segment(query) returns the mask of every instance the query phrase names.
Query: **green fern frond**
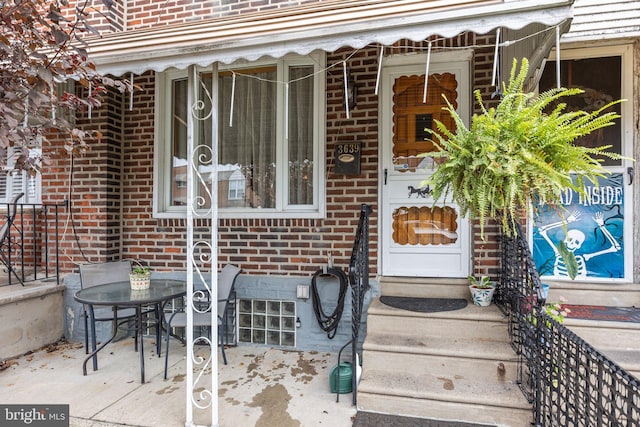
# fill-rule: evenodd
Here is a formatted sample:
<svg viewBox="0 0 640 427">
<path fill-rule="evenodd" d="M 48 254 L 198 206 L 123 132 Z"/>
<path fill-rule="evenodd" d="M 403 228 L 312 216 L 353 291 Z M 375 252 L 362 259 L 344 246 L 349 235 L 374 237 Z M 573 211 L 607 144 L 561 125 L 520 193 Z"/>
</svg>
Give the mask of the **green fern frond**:
<svg viewBox="0 0 640 427">
<path fill-rule="evenodd" d="M 507 235 L 512 232 L 518 213 L 532 208 L 536 199 L 552 205 L 560 205 L 560 193 L 568 187 L 583 195 L 585 190 L 582 184 L 586 179 L 597 184 L 597 178 L 609 173 L 602 164 L 601 158 L 622 159 L 619 154 L 607 151 L 610 147 L 589 148 L 573 144 L 579 138 L 613 124 L 620 116 L 611 109 L 619 101 L 614 101 L 593 112 L 567 111 L 567 104 L 561 99 L 583 93 L 580 89 L 555 88 L 536 94 L 523 92 L 528 70 L 528 61 L 523 58 L 519 70 L 515 59 L 507 85 L 503 83 L 504 95 L 496 107 L 486 108 L 479 90 L 473 91 L 480 113 L 474 114 L 468 128 L 445 96 L 446 105 L 443 109 L 449 113 L 456 127 L 451 131 L 441 121 L 435 120 L 435 131 L 431 131 L 432 141 L 439 151 L 421 155 L 446 159 L 425 182 L 431 186 L 434 200 L 442 200 L 449 197 L 460 207 L 461 213 L 479 221 L 483 239 L 485 222 L 490 218 L 498 219 Z M 577 175 L 576 181 L 572 181 L 572 173 Z"/>
</svg>

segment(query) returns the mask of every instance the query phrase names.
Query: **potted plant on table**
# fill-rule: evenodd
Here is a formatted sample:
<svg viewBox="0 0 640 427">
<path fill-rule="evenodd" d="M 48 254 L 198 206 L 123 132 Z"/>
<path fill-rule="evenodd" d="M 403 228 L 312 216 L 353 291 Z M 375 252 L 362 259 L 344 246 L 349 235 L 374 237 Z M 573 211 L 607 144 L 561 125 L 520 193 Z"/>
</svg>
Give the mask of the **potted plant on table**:
<svg viewBox="0 0 640 427">
<path fill-rule="evenodd" d="M 149 289 L 150 285 L 151 274 L 150 267 L 139 265 L 135 266 L 130 274 L 130 279 L 131 289 L 136 291 Z"/>
<path fill-rule="evenodd" d="M 486 306 L 490 305 L 496 288 L 495 282 L 490 280 L 489 276 L 483 276 L 479 279 L 473 276 L 469 276 L 468 278 L 470 282 L 469 288 L 470 290 L 473 303 L 478 306 Z"/>
</svg>

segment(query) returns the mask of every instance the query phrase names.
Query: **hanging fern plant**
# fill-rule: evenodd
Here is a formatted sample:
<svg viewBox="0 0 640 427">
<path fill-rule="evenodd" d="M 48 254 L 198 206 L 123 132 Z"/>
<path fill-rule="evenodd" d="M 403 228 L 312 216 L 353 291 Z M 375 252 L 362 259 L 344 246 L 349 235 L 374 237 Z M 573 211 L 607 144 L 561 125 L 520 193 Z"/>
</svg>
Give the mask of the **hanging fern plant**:
<svg viewBox="0 0 640 427">
<path fill-rule="evenodd" d="M 421 155 L 432 157 L 440 164 L 428 180 L 421 184 L 431 186 L 434 200 L 452 200 L 460 207 L 462 215 L 479 221 L 483 240 L 486 219 L 495 218 L 508 236 L 515 232 L 515 221 L 523 211 L 528 213 L 537 201 L 553 206 L 560 206 L 560 193 L 569 187 L 581 195 L 585 192 L 583 183 L 587 180 L 597 184 L 597 178 L 608 174 L 598 157 L 621 158 L 618 154 L 607 151 L 611 146 L 591 148 L 573 144 L 577 139 L 601 128 L 612 125 L 620 115 L 610 110 L 611 106 L 622 101 L 614 101 L 593 112 L 577 111 L 566 111 L 566 103 L 559 102 L 561 98 L 582 93 L 581 89 L 553 89 L 539 94 L 525 93 L 523 89 L 528 69 L 528 60 L 524 58 L 518 73 L 515 59 L 502 99 L 496 108 L 485 109 L 479 90 L 473 93 L 481 109 L 481 114 L 475 114 L 468 129 L 448 99 L 446 109 L 454 120 L 457 129 L 449 130 L 442 122 L 436 121 L 436 131 L 428 130 L 433 136 L 433 142 L 439 150 Z M 576 174 L 576 181 L 572 180 L 572 174 Z"/>
</svg>

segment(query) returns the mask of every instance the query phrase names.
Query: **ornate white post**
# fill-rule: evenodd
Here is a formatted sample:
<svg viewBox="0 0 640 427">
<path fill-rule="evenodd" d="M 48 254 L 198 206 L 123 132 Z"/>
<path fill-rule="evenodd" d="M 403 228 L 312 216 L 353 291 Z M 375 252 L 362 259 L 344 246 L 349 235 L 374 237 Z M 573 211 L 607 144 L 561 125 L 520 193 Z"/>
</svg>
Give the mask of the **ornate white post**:
<svg viewBox="0 0 640 427">
<path fill-rule="evenodd" d="M 212 70 L 212 87 L 206 88 L 200 77 L 196 66 L 189 67 L 188 78 L 188 104 L 190 108 L 187 123 L 187 212 L 186 216 L 187 264 L 187 287 L 186 306 L 187 322 L 186 331 L 187 353 L 186 376 L 186 414 L 185 427 L 194 426 L 193 409 L 211 409 L 211 424 L 218 427 L 218 360 L 217 345 L 218 341 L 217 312 L 217 223 L 218 219 L 217 208 L 218 124 L 218 105 L 217 100 L 218 86 L 217 63 Z M 193 316 L 196 312 L 209 314 L 211 318 L 211 339 L 208 335 L 194 336 Z M 198 123 L 211 117 L 212 141 L 196 141 Z M 199 241 L 194 239 L 194 224 L 197 219 L 211 220 L 210 236 L 201 236 Z M 206 354 L 195 355 L 195 343 L 207 343 L 198 346 L 198 350 Z M 208 99 L 200 99 L 200 87 Z M 207 385 L 207 379 L 210 375 L 211 382 Z"/>
</svg>

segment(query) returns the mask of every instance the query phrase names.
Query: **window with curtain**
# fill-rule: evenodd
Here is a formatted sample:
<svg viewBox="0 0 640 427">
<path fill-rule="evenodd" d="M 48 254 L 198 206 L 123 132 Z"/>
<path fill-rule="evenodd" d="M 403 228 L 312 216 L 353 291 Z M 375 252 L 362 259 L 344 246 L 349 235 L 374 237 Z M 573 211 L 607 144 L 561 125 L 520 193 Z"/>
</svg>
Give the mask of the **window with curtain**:
<svg viewBox="0 0 640 427">
<path fill-rule="evenodd" d="M 218 74 L 218 205 L 221 213 L 236 213 L 242 216 L 297 216 L 318 215 L 321 211 L 319 182 L 322 169 L 318 161 L 322 154 L 320 122 L 324 120 L 324 100 L 318 98 L 325 93 L 319 86 L 319 62 L 306 60 L 290 61 L 280 60 L 275 63 L 240 69 L 221 69 Z M 200 71 L 197 80 L 199 108 L 188 107 L 188 79 L 185 72 L 164 73 L 158 105 L 166 111 L 161 113 L 168 119 L 156 128 L 162 167 L 156 176 L 158 193 L 156 213 L 163 214 L 179 213 L 186 203 L 187 191 L 187 133 L 188 113 L 193 112 L 195 145 L 211 145 L 211 71 Z M 203 194 L 208 190 L 203 187 L 212 183 L 210 158 L 202 151 L 203 156 L 194 156 L 196 170 L 203 178 L 205 184 L 199 184 L 195 194 Z"/>
</svg>

